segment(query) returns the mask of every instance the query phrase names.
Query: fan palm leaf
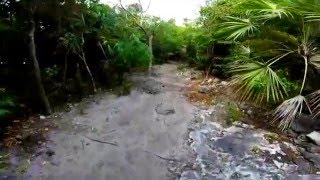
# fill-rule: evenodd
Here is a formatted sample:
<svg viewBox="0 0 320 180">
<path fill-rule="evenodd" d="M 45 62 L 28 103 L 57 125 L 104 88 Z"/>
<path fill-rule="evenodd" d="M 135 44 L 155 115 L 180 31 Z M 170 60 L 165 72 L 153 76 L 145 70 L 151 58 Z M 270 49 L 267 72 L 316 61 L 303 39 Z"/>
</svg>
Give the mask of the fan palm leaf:
<svg viewBox="0 0 320 180">
<path fill-rule="evenodd" d="M 306 98 L 304 96 L 300 95 L 299 95 L 295 97 L 287 100 L 283 102 L 280 106 L 277 107 L 274 114 L 274 118 L 273 122 L 279 121 L 279 128 L 282 128 L 280 129 L 284 130 L 291 126 L 292 123 L 295 118 L 299 115 L 300 115 L 302 111 L 304 106 L 306 105 L 306 106 L 311 113 L 311 110 Z"/>
<path fill-rule="evenodd" d="M 227 19 L 227 21 L 220 24 L 219 26 L 220 30 L 216 33 L 216 36 L 224 38 L 228 40 L 236 40 L 247 35 L 253 34 L 256 30 L 257 32 L 258 27 L 252 20 L 248 18 L 246 19 L 235 17 L 228 16 Z"/>
<path fill-rule="evenodd" d="M 303 0 L 305 1 L 292 1 L 291 7 L 292 6 L 297 12 L 301 12 L 299 13 L 304 16 L 307 22 L 313 22 L 317 21 L 320 22 L 320 11 L 319 7 L 320 3 L 316 1 L 309 1 Z"/>
<path fill-rule="evenodd" d="M 288 7 L 285 1 L 283 1 L 277 2 L 277 3 L 265 0 L 252 0 L 254 1 L 249 1 L 245 3 L 244 4 L 246 8 L 247 8 L 249 13 L 254 13 L 257 17 L 257 18 L 269 20 L 268 19 L 278 18 L 277 17 L 281 18 L 285 16 L 286 17 L 293 17 L 293 16 L 287 7 Z M 284 4 L 283 6 L 281 5 Z"/>
<path fill-rule="evenodd" d="M 253 101 L 257 103 L 267 102 L 271 101 L 276 102 L 283 100 L 287 93 L 285 86 L 282 81 L 272 69 L 268 64 L 257 62 L 249 62 L 251 63 L 246 63 L 233 68 L 232 67 L 232 72 L 238 75 L 233 79 L 234 84 L 236 87 L 236 92 L 239 96 L 240 100 L 247 101 L 245 100 Z"/>
<path fill-rule="evenodd" d="M 320 114 L 320 90 L 318 90 L 313 93 L 307 96 L 307 97 L 309 100 L 311 109 L 314 116 L 319 116 Z"/>
<path fill-rule="evenodd" d="M 318 69 L 320 69 L 320 54 L 319 54 L 312 56 L 310 59 L 310 64 L 311 64 L 317 68 Z"/>
</svg>

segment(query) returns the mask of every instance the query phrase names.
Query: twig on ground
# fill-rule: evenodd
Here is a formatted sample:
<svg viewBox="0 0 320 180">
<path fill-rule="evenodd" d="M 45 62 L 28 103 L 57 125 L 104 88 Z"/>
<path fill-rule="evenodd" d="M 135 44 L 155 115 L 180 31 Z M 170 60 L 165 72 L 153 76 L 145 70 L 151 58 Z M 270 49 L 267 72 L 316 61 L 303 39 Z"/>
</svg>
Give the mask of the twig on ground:
<svg viewBox="0 0 320 180">
<path fill-rule="evenodd" d="M 176 162 L 179 160 L 176 159 L 166 158 L 156 154 L 148 151 L 143 151 L 157 157 L 163 160 L 168 161 L 172 161 Z"/>
<path fill-rule="evenodd" d="M 108 142 L 99 140 L 93 139 L 89 137 L 85 136 L 86 138 L 92 141 L 101 143 L 110 145 L 114 146 L 118 146 L 118 144 L 116 143 Z"/>
</svg>

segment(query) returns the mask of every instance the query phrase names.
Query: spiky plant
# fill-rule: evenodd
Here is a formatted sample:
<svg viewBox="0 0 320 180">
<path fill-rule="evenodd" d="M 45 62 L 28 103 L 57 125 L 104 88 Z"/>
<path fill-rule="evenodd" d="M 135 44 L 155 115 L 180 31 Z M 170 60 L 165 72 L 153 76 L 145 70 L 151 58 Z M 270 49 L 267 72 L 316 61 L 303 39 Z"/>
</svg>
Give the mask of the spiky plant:
<svg viewBox="0 0 320 180">
<path fill-rule="evenodd" d="M 320 22 L 320 12 L 315 4 L 305 3 L 310 5 L 305 8 L 301 7 L 302 1 L 286 0 L 280 1 L 254 0 L 244 6 L 247 10 L 247 18 L 243 19 L 236 17 L 227 17 L 225 22 L 220 23 L 221 30 L 215 36 L 225 39 L 243 42 L 246 40 L 260 42 L 263 44 L 269 45 L 261 48 L 250 56 L 252 61 L 244 61 L 231 69 L 235 74 L 234 81 L 236 86 L 236 90 L 241 100 L 252 100 L 258 103 L 265 103 L 272 102 L 277 103 L 284 101 L 275 111 L 274 121 L 279 121 L 279 127 L 285 129 L 290 126 L 293 120 L 301 113 L 304 108 L 314 115 L 320 115 L 320 90 L 305 98 L 304 91 L 310 66 L 316 68 L 320 68 L 320 53 L 318 50 L 318 44 L 313 40 L 314 22 Z M 304 66 L 304 71 L 299 93 L 296 97 L 289 98 L 286 87 L 277 74 L 277 70 L 273 70 L 277 65 L 290 60 L 300 61 Z M 290 22 L 292 22 L 300 27 L 296 28 L 301 32 L 300 35 L 286 33 L 283 27 Z M 281 23 L 281 27 L 276 26 Z"/>
</svg>

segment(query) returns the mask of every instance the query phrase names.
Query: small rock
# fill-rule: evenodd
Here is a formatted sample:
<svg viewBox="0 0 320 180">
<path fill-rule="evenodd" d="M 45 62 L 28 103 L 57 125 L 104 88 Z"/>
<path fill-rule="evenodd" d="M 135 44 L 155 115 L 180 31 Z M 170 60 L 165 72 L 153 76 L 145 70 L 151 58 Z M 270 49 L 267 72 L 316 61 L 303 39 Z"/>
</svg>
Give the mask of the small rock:
<svg viewBox="0 0 320 180">
<path fill-rule="evenodd" d="M 248 115 L 252 115 L 253 113 L 253 111 L 252 110 L 248 110 L 247 113 Z"/>
<path fill-rule="evenodd" d="M 298 134 L 291 129 L 290 128 L 287 132 L 287 135 L 292 138 L 297 138 L 298 136 Z"/>
<path fill-rule="evenodd" d="M 157 113 L 158 114 L 162 115 L 166 115 L 175 114 L 175 110 L 174 107 L 167 105 L 166 105 L 162 103 L 161 103 L 157 105 L 155 109 Z"/>
<path fill-rule="evenodd" d="M 313 132 L 307 135 L 307 137 L 311 140 L 316 144 L 320 146 L 320 133 L 315 131 L 313 131 Z"/>
<path fill-rule="evenodd" d="M 217 79 L 216 77 L 213 81 L 214 83 L 218 83 L 219 81 L 218 77 Z"/>
<path fill-rule="evenodd" d="M 197 172 L 193 171 L 186 171 L 182 173 L 181 176 L 180 180 L 200 180 L 200 177 Z"/>
<path fill-rule="evenodd" d="M 200 93 L 204 93 L 202 94 L 209 92 L 210 90 L 211 89 L 207 86 L 200 86 L 198 92 Z"/>
<path fill-rule="evenodd" d="M 311 170 L 311 166 L 309 162 L 306 162 L 308 161 L 303 158 L 302 157 L 298 158 L 294 158 L 293 161 L 298 167 L 297 169 L 299 174 L 300 172 L 302 173 L 309 172 Z"/>
<path fill-rule="evenodd" d="M 309 152 L 314 153 L 320 153 L 320 146 L 317 146 L 311 144 L 305 149 Z"/>
<path fill-rule="evenodd" d="M 319 168 L 320 166 L 320 155 L 318 154 L 311 153 L 305 151 L 301 153 L 303 154 L 301 155 L 305 156 L 303 157 L 313 163 L 316 168 Z"/>
<path fill-rule="evenodd" d="M 208 110 L 208 107 L 204 105 L 200 105 L 198 108 L 201 110 Z"/>
<path fill-rule="evenodd" d="M 228 84 L 228 82 L 224 81 L 223 81 L 219 84 L 223 86 L 229 85 Z"/>
<path fill-rule="evenodd" d="M 40 114 L 40 119 L 43 120 L 47 119 L 46 118 L 45 116 L 41 115 Z"/>
<path fill-rule="evenodd" d="M 190 78 L 190 80 L 194 80 L 198 78 L 194 75 L 193 74 Z"/>
<path fill-rule="evenodd" d="M 306 147 L 310 144 L 309 143 L 299 139 L 295 139 L 293 140 L 294 144 L 298 145 L 302 147 Z"/>
<path fill-rule="evenodd" d="M 303 115 L 303 114 L 299 116 L 299 117 L 295 119 L 290 127 L 292 130 L 298 133 L 311 133 L 313 131 L 314 127 L 314 120 L 311 116 Z"/>
<path fill-rule="evenodd" d="M 36 157 L 37 157 L 43 154 L 44 150 L 42 149 L 40 149 L 38 150 L 34 153 L 35 158 Z"/>
<path fill-rule="evenodd" d="M 51 165 L 55 166 L 59 166 L 61 163 L 59 160 L 55 159 L 54 159 L 50 161 Z"/>
<path fill-rule="evenodd" d="M 245 177 L 247 177 L 247 176 L 242 174 L 239 172 L 234 172 L 230 177 L 230 179 L 241 179 Z M 250 176 L 250 175 L 249 174 L 249 176 Z"/>
<path fill-rule="evenodd" d="M 285 164 L 278 161 L 274 160 L 273 161 L 274 163 L 278 169 L 281 169 L 284 165 Z"/>
<path fill-rule="evenodd" d="M 240 103 L 238 106 L 239 108 L 244 110 L 249 108 L 249 106 L 243 103 Z"/>
</svg>

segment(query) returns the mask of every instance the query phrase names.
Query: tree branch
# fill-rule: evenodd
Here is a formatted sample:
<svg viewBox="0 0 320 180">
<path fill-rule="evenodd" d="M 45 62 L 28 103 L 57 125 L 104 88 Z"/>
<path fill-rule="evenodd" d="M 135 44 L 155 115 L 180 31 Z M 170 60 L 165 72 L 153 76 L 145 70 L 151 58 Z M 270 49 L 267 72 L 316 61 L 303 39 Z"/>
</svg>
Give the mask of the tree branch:
<svg viewBox="0 0 320 180">
<path fill-rule="evenodd" d="M 143 14 L 144 13 L 148 11 L 151 5 L 151 0 L 149 0 L 149 3 L 146 9 L 144 10 L 142 9 Z M 142 5 L 141 0 L 138 0 L 139 3 L 142 8 Z"/>
<path fill-rule="evenodd" d="M 131 16 L 136 19 L 136 15 L 134 15 L 123 6 L 122 1 L 123 0 L 119 0 L 120 7 Z M 143 33 L 147 36 L 149 36 L 149 33 L 144 29 L 146 28 L 143 28 L 138 22 L 137 23 L 135 19 L 135 22 L 134 22 L 139 28 L 140 29 L 141 29 Z M 140 3 L 140 0 L 139 1 Z"/>
</svg>

